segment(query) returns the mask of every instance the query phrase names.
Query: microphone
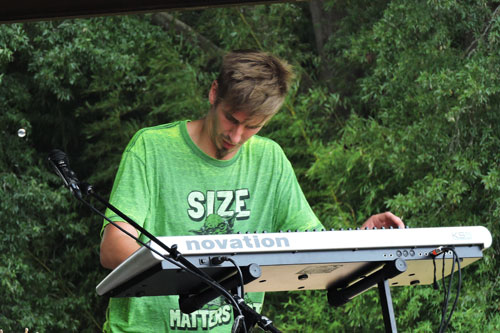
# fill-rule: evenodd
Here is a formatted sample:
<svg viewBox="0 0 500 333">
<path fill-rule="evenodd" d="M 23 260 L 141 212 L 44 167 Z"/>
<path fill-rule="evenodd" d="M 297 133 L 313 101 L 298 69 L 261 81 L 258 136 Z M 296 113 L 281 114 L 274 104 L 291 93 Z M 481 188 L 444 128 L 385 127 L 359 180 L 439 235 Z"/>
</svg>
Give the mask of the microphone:
<svg viewBox="0 0 500 333">
<path fill-rule="evenodd" d="M 63 179 L 64 183 L 77 198 L 81 199 L 82 197 L 81 191 L 79 187 L 80 183 L 75 174 L 70 168 L 68 159 L 66 153 L 58 149 L 54 149 L 49 153 L 48 158 L 49 163 L 52 167 L 57 175 Z"/>
</svg>

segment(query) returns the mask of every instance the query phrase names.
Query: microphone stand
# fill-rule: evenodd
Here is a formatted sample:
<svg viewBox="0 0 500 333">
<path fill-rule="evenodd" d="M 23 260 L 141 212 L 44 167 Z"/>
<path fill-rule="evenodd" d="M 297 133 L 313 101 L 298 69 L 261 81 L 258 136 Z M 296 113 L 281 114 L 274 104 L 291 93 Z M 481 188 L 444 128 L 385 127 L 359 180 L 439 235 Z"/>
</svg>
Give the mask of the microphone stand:
<svg viewBox="0 0 500 333">
<path fill-rule="evenodd" d="M 238 296 L 231 295 L 226 289 L 218 284 L 218 282 L 187 260 L 177 249 L 176 243 L 170 247 L 165 244 L 110 203 L 95 192 L 92 185 L 84 182 L 79 182 L 80 191 L 76 191 L 70 187 L 71 191 L 77 199 L 87 205 L 93 210 L 101 215 L 101 213 L 83 199 L 81 193 L 92 196 L 135 228 L 163 249 L 169 253 L 170 258 L 160 254 L 156 250 L 155 252 L 167 260 L 171 261 L 171 259 L 175 260 L 175 264 L 181 268 L 197 276 L 216 290 L 230 302 L 240 315 L 235 317 L 235 321 L 233 325 L 232 332 L 247 332 L 247 323 L 251 327 L 257 325 L 266 331 L 276 333 L 282 332 L 274 327 L 272 321 L 268 318 L 258 313 L 245 303 L 244 299 Z M 127 234 L 134 238 L 133 236 L 115 224 L 114 222 L 109 221 L 114 225 Z M 179 266 L 176 262 L 181 263 Z M 242 318 L 245 320 L 240 320 Z"/>
<path fill-rule="evenodd" d="M 268 318 L 260 314 L 253 309 L 244 302 L 244 299 L 238 296 L 234 296 L 244 314 L 244 321 L 247 326 L 252 327 L 257 325 L 265 331 L 275 333 L 281 333 L 281 331 L 274 327 L 272 321 Z"/>
<path fill-rule="evenodd" d="M 171 248 L 162 242 L 144 228 L 131 219 L 117 208 L 96 193 L 91 185 L 87 183 L 79 183 L 82 188 L 84 194 L 90 195 L 95 198 L 123 219 L 130 224 L 139 231 L 146 236 L 152 241 L 169 253 L 170 257 L 179 262 L 186 267 L 195 271 L 199 269 L 186 259 L 182 255 L 177 249 L 177 245 L 175 243 Z M 202 275 L 206 274 L 200 271 Z"/>
</svg>

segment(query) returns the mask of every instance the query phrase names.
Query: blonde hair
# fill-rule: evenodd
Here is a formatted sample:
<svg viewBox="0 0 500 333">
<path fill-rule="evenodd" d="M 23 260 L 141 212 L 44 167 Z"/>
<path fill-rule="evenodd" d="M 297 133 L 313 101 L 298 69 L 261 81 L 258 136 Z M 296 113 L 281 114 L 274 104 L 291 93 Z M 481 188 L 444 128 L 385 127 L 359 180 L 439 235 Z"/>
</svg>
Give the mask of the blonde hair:
<svg viewBox="0 0 500 333">
<path fill-rule="evenodd" d="M 293 75 L 292 67 L 286 62 L 268 53 L 256 51 L 243 50 L 230 52 L 224 57 L 220 73 L 217 79 L 217 93 L 216 104 L 222 101 L 226 103 L 237 110 L 243 110 L 250 115 L 271 116 L 275 114 L 280 108 L 286 98 Z"/>
</svg>

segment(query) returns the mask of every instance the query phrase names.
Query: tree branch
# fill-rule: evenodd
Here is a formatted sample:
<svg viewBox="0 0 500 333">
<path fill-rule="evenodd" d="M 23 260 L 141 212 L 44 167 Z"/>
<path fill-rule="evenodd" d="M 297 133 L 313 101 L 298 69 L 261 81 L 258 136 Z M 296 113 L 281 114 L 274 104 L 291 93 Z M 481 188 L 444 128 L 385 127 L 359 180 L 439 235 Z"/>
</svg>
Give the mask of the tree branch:
<svg viewBox="0 0 500 333">
<path fill-rule="evenodd" d="M 206 52 L 212 55 L 217 56 L 221 56 L 224 54 L 224 50 L 221 49 L 214 44 L 209 40 L 197 32 L 192 28 L 183 22 L 177 19 L 170 14 L 163 12 L 153 14 L 152 19 L 153 24 L 161 26 L 165 30 L 173 28 L 177 33 L 182 34 L 191 42 L 197 45 Z"/>
<path fill-rule="evenodd" d="M 489 32 L 490 29 L 494 21 L 500 10 L 500 4 L 495 10 L 492 15 L 492 17 L 489 22 L 488 24 L 479 38 L 474 40 L 469 46 L 466 50 L 466 58 L 469 58 L 475 51 L 479 41 L 480 40 L 484 39 Z"/>
</svg>

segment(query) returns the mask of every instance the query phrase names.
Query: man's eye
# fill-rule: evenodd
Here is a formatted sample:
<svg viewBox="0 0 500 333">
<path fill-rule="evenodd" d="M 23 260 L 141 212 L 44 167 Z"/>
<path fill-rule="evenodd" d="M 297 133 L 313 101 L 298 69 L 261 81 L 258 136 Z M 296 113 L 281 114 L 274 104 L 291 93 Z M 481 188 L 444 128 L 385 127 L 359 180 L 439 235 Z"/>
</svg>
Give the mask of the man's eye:
<svg viewBox="0 0 500 333">
<path fill-rule="evenodd" d="M 263 126 L 257 125 L 253 126 L 246 126 L 247 129 L 251 129 L 252 130 L 261 128 Z"/>
<path fill-rule="evenodd" d="M 238 120 L 235 119 L 235 118 L 228 114 L 225 114 L 226 119 L 235 124 L 238 124 L 239 123 Z"/>
</svg>

